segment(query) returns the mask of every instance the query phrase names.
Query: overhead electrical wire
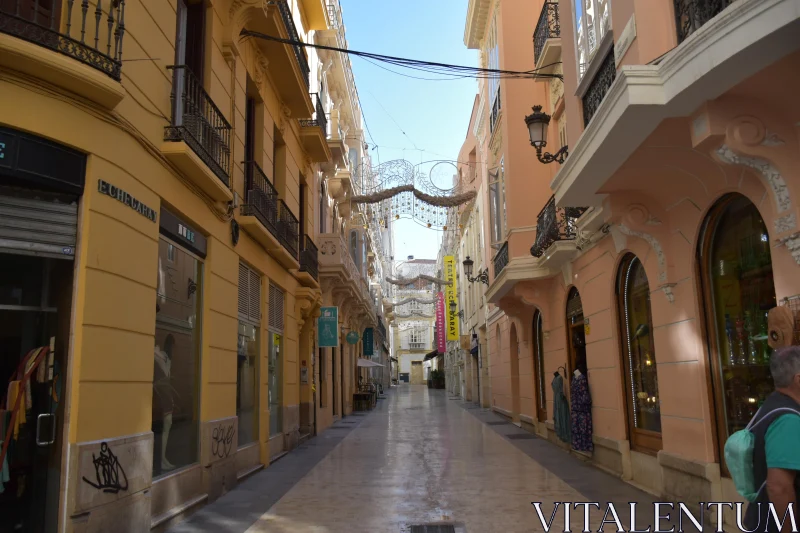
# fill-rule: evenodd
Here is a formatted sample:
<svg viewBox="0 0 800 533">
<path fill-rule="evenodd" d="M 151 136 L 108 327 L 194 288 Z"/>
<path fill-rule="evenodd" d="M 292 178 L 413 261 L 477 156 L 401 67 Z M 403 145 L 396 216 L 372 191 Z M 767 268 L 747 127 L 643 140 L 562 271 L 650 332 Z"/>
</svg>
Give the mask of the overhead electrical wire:
<svg viewBox="0 0 800 533">
<path fill-rule="evenodd" d="M 318 44 L 314 44 L 273 36 L 258 32 L 242 29 L 240 36 L 269 40 L 292 46 L 300 46 L 333 51 L 382 62 L 414 70 L 442 75 L 477 78 L 510 79 L 564 79 L 560 74 L 545 74 L 536 72 L 542 68 L 529 71 L 517 71 L 493 69 L 450 64 L 385 55 L 345 49 Z"/>
</svg>

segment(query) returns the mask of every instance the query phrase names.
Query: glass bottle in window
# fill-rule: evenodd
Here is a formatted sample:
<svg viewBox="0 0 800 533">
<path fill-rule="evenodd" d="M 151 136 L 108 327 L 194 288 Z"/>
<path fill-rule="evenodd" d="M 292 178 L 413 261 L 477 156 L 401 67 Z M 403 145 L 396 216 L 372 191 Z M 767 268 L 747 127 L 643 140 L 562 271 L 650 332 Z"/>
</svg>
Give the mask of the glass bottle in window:
<svg viewBox="0 0 800 533">
<path fill-rule="evenodd" d="M 770 349 L 767 340 L 767 313 L 776 303 L 768 232 L 765 224 L 755 205 L 744 196 L 733 194 L 721 200 L 708 215 L 701 243 L 700 256 L 711 345 L 710 353 L 712 358 L 720 434 L 719 442 L 724 443 L 727 436 L 745 427 L 760 405 L 774 388 L 769 368 Z"/>
</svg>

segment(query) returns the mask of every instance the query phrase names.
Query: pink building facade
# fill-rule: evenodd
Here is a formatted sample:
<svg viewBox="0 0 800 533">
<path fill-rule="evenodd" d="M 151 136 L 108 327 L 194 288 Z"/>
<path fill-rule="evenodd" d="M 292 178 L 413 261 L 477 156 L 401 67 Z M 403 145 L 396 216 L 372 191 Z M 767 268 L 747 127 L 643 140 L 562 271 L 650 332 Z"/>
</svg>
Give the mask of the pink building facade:
<svg viewBox="0 0 800 533">
<path fill-rule="evenodd" d="M 498 8 L 502 44 L 526 37 L 525 46 L 508 46 L 517 57 L 499 68 L 557 75 L 532 82 L 507 79 L 501 129 L 503 149 L 493 150 L 497 134 L 484 141 L 487 157 L 505 150 L 506 223 L 502 232 L 504 246 L 496 251 L 486 301 L 502 310 L 504 318 L 487 326 L 493 407 L 520 424 L 571 449 L 575 445 L 556 436 L 552 382 L 557 371 L 570 385 L 584 355 L 591 400 L 591 452 L 582 451 L 593 463 L 665 498 L 687 502 L 739 500 L 723 460 L 722 448 L 729 434 L 744 427 L 773 386 L 768 369 L 767 312 L 779 304 L 794 308 L 800 289 L 800 230 L 797 211 L 800 192 L 800 104 L 794 96 L 800 84 L 800 5 L 790 0 L 740 0 L 730 3 L 699 0 L 568 0 L 527 3 L 504 0 L 495 3 L 470 0 L 466 37 Z M 535 104 L 551 116 L 545 152 L 553 153 L 566 144 L 570 152 L 564 164 L 539 162 L 522 119 Z M 486 231 L 491 233 L 493 221 L 487 209 Z"/>
</svg>

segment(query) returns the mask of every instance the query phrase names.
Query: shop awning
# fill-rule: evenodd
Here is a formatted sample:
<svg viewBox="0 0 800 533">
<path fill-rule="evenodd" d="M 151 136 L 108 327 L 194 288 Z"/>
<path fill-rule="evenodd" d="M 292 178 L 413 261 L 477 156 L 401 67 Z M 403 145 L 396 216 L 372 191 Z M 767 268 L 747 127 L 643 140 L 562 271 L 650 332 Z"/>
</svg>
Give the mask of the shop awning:
<svg viewBox="0 0 800 533">
<path fill-rule="evenodd" d="M 423 361 L 427 361 L 432 359 L 438 356 L 439 354 L 437 350 L 434 350 L 426 355 Z"/>
<path fill-rule="evenodd" d="M 383 367 L 384 365 L 379 364 L 363 358 L 359 358 L 357 362 L 357 366 L 360 367 Z"/>
</svg>

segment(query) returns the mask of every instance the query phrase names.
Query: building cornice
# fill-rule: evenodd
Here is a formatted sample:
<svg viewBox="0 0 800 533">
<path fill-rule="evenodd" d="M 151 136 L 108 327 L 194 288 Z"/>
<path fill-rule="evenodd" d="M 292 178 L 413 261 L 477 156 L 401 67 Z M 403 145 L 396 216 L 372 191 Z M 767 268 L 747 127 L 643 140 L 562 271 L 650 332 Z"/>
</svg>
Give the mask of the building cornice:
<svg viewBox="0 0 800 533">
<path fill-rule="evenodd" d="M 479 49 L 481 40 L 484 35 L 492 0 L 469 0 L 465 30 L 464 39 L 464 44 L 470 49 Z"/>
</svg>

